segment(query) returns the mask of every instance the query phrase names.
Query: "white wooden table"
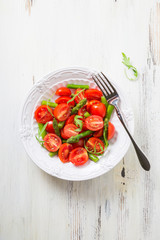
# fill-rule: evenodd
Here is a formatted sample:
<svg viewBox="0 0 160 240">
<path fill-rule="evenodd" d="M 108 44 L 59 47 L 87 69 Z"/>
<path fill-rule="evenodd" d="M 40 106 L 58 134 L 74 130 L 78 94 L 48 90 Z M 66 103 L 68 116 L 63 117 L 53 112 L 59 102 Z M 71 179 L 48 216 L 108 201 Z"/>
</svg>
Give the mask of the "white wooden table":
<svg viewBox="0 0 160 240">
<path fill-rule="evenodd" d="M 0 150 L 0 240 L 115 240 L 160 240 L 159 226 L 160 222 L 160 128 L 160 1 L 156 0 L 67 0 L 15 0 L 0 0 L 0 26 L 1 30 L 0 45 L 0 76 L 1 86 L 0 123 L 1 129 Z M 25 95 L 37 80 L 51 71 L 70 66 L 88 67 L 109 73 L 114 81 L 125 90 L 134 112 L 135 118 L 135 138 L 150 160 L 152 167 L 149 173 L 144 172 L 140 166 L 132 145 L 122 161 L 110 172 L 96 179 L 80 182 L 72 182 L 60 180 L 48 175 L 37 167 L 26 154 L 18 137 L 18 131 L 17 120 L 20 107 Z M 124 74 L 121 52 L 125 52 L 129 56 L 141 75 L 137 81 L 129 81 Z"/>
</svg>

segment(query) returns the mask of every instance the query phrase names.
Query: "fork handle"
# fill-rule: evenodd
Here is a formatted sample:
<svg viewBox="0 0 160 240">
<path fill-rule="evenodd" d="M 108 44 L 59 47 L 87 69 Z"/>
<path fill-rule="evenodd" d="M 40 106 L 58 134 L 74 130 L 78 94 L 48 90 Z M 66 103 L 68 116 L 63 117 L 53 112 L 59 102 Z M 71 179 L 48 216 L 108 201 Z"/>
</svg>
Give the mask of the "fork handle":
<svg viewBox="0 0 160 240">
<path fill-rule="evenodd" d="M 129 136 L 132 142 L 136 152 L 138 158 L 141 165 L 144 170 L 149 171 L 150 169 L 150 164 L 147 158 L 140 148 L 138 146 L 131 135 L 125 124 L 119 109 L 117 105 L 114 105 L 115 109 L 119 119 L 120 120 L 122 124 Z"/>
</svg>

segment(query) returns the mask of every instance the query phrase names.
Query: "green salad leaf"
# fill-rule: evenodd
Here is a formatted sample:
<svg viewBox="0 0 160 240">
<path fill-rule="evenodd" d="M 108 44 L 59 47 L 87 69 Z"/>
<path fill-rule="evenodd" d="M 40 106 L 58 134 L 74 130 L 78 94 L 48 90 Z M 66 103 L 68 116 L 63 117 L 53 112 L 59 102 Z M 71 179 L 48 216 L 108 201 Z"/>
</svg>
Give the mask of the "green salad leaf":
<svg viewBox="0 0 160 240">
<path fill-rule="evenodd" d="M 125 69 L 125 74 L 128 79 L 131 80 L 136 80 L 138 77 L 138 72 L 136 68 L 130 63 L 130 58 L 128 57 L 123 53 L 122 52 L 123 59 L 122 63 L 129 69 L 131 69 L 133 71 L 135 78 L 129 78 L 126 72 L 126 71 Z"/>
</svg>

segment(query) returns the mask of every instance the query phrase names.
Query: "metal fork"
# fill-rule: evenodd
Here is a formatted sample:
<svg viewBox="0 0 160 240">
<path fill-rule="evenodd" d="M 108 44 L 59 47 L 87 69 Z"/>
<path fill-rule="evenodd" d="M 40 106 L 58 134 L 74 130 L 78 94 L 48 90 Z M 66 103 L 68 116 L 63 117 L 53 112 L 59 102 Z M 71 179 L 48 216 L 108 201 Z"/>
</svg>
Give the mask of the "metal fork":
<svg viewBox="0 0 160 240">
<path fill-rule="evenodd" d="M 150 169 L 150 164 L 147 158 L 140 148 L 138 146 L 134 140 L 126 126 L 121 114 L 118 106 L 119 96 L 115 88 L 114 87 L 103 73 L 102 72 L 95 75 L 92 75 L 92 77 L 95 82 L 101 90 L 103 94 L 106 98 L 109 104 L 113 105 L 114 106 L 119 119 L 129 136 L 132 142 L 136 152 L 138 158 L 141 165 L 144 170 L 149 171 Z"/>
</svg>

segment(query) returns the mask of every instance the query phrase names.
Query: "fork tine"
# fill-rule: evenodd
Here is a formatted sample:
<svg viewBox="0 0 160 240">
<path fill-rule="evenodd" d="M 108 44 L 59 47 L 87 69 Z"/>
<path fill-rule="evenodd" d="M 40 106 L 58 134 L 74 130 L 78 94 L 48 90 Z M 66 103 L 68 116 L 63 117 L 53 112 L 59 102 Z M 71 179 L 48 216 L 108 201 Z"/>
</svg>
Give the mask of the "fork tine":
<svg viewBox="0 0 160 240">
<path fill-rule="evenodd" d="M 96 75 L 92 75 L 92 77 L 95 82 L 100 89 L 105 97 L 107 98 L 108 92 L 106 91 L 107 90 L 102 88 L 102 86 L 100 85 L 98 81 L 99 79 L 96 77 Z M 106 93 L 105 92 L 106 91 Z M 104 91 L 105 90 L 105 91 Z M 106 94 L 107 93 L 107 94 Z"/>
<path fill-rule="evenodd" d="M 114 87 L 103 73 L 101 71 L 101 73 L 105 79 L 108 83 L 111 88 L 112 86 L 112 90 L 113 89 L 115 93 L 117 93 L 116 89 Z"/>
<path fill-rule="evenodd" d="M 100 81 L 102 86 L 104 86 L 102 87 L 106 89 L 107 87 L 107 89 L 110 95 L 111 93 L 112 95 L 113 91 L 108 85 L 101 75 L 100 74 L 96 75 L 99 77 L 101 81 Z"/>
</svg>

